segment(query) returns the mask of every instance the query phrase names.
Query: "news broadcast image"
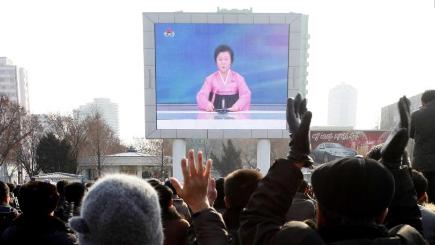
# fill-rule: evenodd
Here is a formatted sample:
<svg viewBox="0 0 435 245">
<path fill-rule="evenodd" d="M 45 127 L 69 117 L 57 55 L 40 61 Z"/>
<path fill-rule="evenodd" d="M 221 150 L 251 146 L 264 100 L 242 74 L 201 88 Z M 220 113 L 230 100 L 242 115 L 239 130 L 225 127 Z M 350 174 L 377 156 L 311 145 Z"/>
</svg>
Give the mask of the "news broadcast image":
<svg viewBox="0 0 435 245">
<path fill-rule="evenodd" d="M 155 42 L 156 106 L 157 129 L 286 129 L 285 112 L 285 105 L 287 97 L 287 92 L 289 57 L 289 25 L 285 24 L 205 24 L 155 23 Z M 231 59 L 225 64 L 225 55 Z M 228 69 L 227 73 L 219 73 L 223 69 Z"/>
</svg>

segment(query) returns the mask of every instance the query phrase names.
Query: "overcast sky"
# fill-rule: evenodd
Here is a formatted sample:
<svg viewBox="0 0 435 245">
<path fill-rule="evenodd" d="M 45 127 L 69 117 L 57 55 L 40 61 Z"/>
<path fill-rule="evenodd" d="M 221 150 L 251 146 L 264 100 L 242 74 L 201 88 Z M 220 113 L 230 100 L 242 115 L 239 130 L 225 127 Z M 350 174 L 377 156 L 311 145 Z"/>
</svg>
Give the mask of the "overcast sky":
<svg viewBox="0 0 435 245">
<path fill-rule="evenodd" d="M 357 129 L 373 128 L 380 119 L 380 108 L 395 101 L 402 95 L 412 96 L 427 89 L 435 89 L 435 0 L 376 0 L 354 1 L 345 0 L 311 1 L 307 0 L 293 1 L 271 0 L 263 1 L 221 0 L 174 1 L 82 0 L 69 1 L 55 0 L 0 0 L 0 56 L 8 56 L 15 64 L 27 69 L 28 73 L 31 113 L 67 112 L 98 97 L 106 97 L 119 104 L 121 138 L 128 143 L 131 137 L 144 137 L 144 111 L 142 21 L 142 12 L 172 12 L 182 10 L 186 12 L 216 12 L 217 7 L 232 9 L 246 9 L 252 7 L 254 12 L 271 13 L 297 12 L 309 15 L 309 44 L 308 91 L 309 107 L 313 112 L 313 125 L 326 125 L 328 90 L 343 82 L 358 88 Z"/>
</svg>

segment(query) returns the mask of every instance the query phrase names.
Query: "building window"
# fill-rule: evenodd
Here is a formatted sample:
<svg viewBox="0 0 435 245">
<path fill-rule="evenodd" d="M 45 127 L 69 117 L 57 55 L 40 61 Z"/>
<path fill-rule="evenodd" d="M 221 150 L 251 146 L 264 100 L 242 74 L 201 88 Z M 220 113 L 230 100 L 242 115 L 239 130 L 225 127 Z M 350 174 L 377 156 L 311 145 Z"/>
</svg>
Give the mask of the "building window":
<svg viewBox="0 0 435 245">
<path fill-rule="evenodd" d="M 133 175 L 137 175 L 137 167 L 135 166 L 121 166 L 120 171 L 120 173 L 124 174 Z"/>
<path fill-rule="evenodd" d="M 142 174 L 142 178 L 147 179 L 147 178 L 151 178 L 152 177 L 152 173 L 149 171 L 143 171 Z"/>
</svg>

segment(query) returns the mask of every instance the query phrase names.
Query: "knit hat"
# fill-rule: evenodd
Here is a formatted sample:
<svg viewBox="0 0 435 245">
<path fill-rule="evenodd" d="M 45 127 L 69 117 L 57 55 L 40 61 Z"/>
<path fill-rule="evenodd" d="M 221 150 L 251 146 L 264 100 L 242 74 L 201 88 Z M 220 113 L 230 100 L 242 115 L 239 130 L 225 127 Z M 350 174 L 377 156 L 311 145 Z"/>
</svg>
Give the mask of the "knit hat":
<svg viewBox="0 0 435 245">
<path fill-rule="evenodd" d="M 133 176 L 123 175 L 111 175 L 98 180 L 92 187 L 86 195 L 83 201 L 81 209 L 81 216 L 73 217 L 69 222 L 72 229 L 78 233 L 79 241 L 81 245 L 92 245 L 96 244 L 115 245 L 138 245 L 142 244 L 153 245 L 159 245 L 163 244 L 163 235 L 158 197 L 156 191 L 146 181 Z"/>
<path fill-rule="evenodd" d="M 381 164 L 374 160 L 354 157 L 352 158 L 345 158 L 324 164 L 315 170 L 311 178 L 314 192 L 322 209 L 345 217 L 358 219 L 363 218 L 374 218 L 380 215 L 389 205 L 393 197 L 394 191 L 394 179 L 390 172 Z"/>
</svg>

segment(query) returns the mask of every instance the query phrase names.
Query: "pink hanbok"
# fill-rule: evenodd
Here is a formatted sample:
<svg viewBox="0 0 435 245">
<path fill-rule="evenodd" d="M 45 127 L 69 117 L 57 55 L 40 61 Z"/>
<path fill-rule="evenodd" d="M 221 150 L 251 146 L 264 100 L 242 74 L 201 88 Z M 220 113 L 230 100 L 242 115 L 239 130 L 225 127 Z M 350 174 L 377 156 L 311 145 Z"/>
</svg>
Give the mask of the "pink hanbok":
<svg viewBox="0 0 435 245">
<path fill-rule="evenodd" d="M 230 69 L 226 79 L 222 78 L 219 71 L 213 73 L 206 78 L 202 87 L 197 94 L 196 98 L 199 109 L 203 110 L 207 110 L 207 107 L 210 101 L 215 105 L 216 110 L 216 103 L 218 99 L 223 97 L 227 99 L 226 105 L 221 106 L 227 108 L 233 107 L 236 111 L 242 111 L 249 110 L 250 106 L 251 96 L 251 92 L 246 83 L 244 77 Z M 219 107 L 221 107 L 219 103 Z"/>
</svg>

